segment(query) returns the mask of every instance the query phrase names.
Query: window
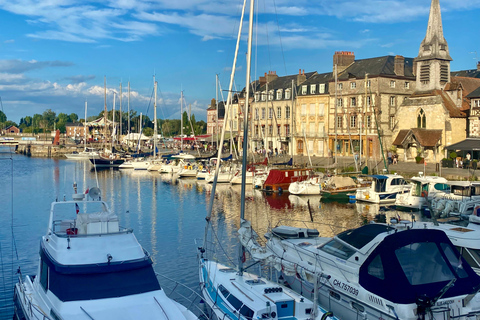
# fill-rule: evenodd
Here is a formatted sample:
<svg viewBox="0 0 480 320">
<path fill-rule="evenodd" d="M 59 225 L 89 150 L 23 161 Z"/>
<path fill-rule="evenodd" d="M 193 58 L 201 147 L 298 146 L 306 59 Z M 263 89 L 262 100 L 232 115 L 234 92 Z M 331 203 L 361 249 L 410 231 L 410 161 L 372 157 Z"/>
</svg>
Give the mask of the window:
<svg viewBox="0 0 480 320">
<path fill-rule="evenodd" d="M 389 120 L 390 124 L 389 122 L 390 126 L 390 130 L 391 129 L 393 130 L 395 127 L 395 117 L 394 115 L 390 115 L 389 119 L 390 121 Z"/>
<path fill-rule="evenodd" d="M 319 84 L 319 93 L 325 93 L 325 84 Z"/>
<path fill-rule="evenodd" d="M 277 125 L 277 135 L 280 136 L 281 134 L 281 125 Z"/>
<path fill-rule="evenodd" d="M 342 116 L 337 116 L 337 122 L 336 120 L 337 128 L 342 128 L 342 118 L 343 120 Z"/>
<path fill-rule="evenodd" d="M 325 125 L 322 121 L 322 123 L 319 123 L 318 126 L 318 132 L 321 137 L 325 136 Z"/>
<path fill-rule="evenodd" d="M 273 108 L 269 107 L 271 108 L 268 108 L 268 119 L 272 119 L 273 117 Z"/>
<path fill-rule="evenodd" d="M 343 98 L 338 98 L 337 101 L 337 107 L 343 107 Z"/>
<path fill-rule="evenodd" d="M 426 128 L 426 117 L 425 113 L 423 109 L 420 109 L 417 116 L 417 128 Z"/>
<path fill-rule="evenodd" d="M 319 103 L 318 114 L 320 116 L 324 116 L 324 114 L 325 104 L 321 103 L 320 105 Z"/>
<path fill-rule="evenodd" d="M 357 88 L 356 87 L 356 82 L 351 82 L 350 84 L 350 88 L 353 89 Z"/>
<path fill-rule="evenodd" d="M 371 86 L 371 80 L 367 80 L 366 85 L 367 88 L 370 88 Z"/>
<path fill-rule="evenodd" d="M 311 86 L 310 84 L 310 94 L 316 94 L 316 84 L 312 84 Z"/>
<path fill-rule="evenodd" d="M 351 107 L 356 107 L 356 97 L 352 97 L 350 101 L 351 103 L 350 102 Z"/>
<path fill-rule="evenodd" d="M 285 117 L 286 119 L 290 119 L 290 108 L 291 107 L 287 106 L 285 108 Z"/>
<path fill-rule="evenodd" d="M 261 128 L 262 132 L 262 136 L 265 136 L 265 125 L 262 125 Z"/>
<path fill-rule="evenodd" d="M 273 100 L 274 92 L 274 90 L 270 90 L 268 94 L 268 99 L 269 101 Z"/>
<path fill-rule="evenodd" d="M 265 108 L 262 108 L 262 115 L 261 119 L 265 119 L 266 115 L 266 111 Z"/>
<path fill-rule="evenodd" d="M 352 128 L 356 128 L 357 124 L 357 115 L 353 115 L 351 116 L 350 117 L 350 127 Z"/>
<path fill-rule="evenodd" d="M 259 101 L 260 99 L 260 93 L 259 92 L 255 92 L 255 101 Z"/>
<path fill-rule="evenodd" d="M 430 80 L 430 65 L 424 64 L 420 66 L 420 82 L 424 84 L 428 84 Z"/>
<path fill-rule="evenodd" d="M 273 126 L 271 125 L 269 125 L 268 132 L 269 136 L 272 136 L 273 134 Z"/>
<path fill-rule="evenodd" d="M 290 91 L 290 89 L 287 89 L 285 92 L 285 99 L 287 100 L 291 98 Z"/>
<path fill-rule="evenodd" d="M 303 135 L 306 131 L 306 124 L 307 123 L 303 122 L 301 124 L 301 132 Z"/>
<path fill-rule="evenodd" d="M 257 125 L 255 125 L 255 135 L 257 135 L 258 137 L 259 133 L 259 126 Z"/>
<path fill-rule="evenodd" d="M 331 254 L 341 259 L 347 260 L 350 256 L 352 256 L 355 252 L 354 250 L 335 239 L 333 239 L 328 242 L 320 248 L 321 250 Z"/>
<path fill-rule="evenodd" d="M 259 112 L 257 107 L 255 110 L 255 120 L 258 120 L 259 118 Z"/>
<path fill-rule="evenodd" d="M 366 104 L 367 106 L 371 106 L 371 98 L 372 97 L 368 96 L 366 98 Z"/>
<path fill-rule="evenodd" d="M 395 96 L 390 96 L 390 106 L 395 106 Z"/>
<path fill-rule="evenodd" d="M 289 136 L 290 134 L 290 126 L 291 125 L 287 124 L 285 126 L 285 136 Z"/>
<path fill-rule="evenodd" d="M 342 90 L 343 88 L 343 83 L 338 83 L 338 90 Z"/>
<path fill-rule="evenodd" d="M 447 64 L 443 64 L 441 65 L 440 66 L 440 81 L 441 83 L 445 83 L 448 82 L 449 78 L 449 68 Z"/>
<path fill-rule="evenodd" d="M 390 81 L 390 86 L 391 88 L 395 88 L 395 81 L 393 80 Z"/>
<path fill-rule="evenodd" d="M 281 119 L 281 107 L 277 107 L 277 114 L 276 115 L 277 119 Z"/>
<path fill-rule="evenodd" d="M 316 113 L 315 106 L 316 108 L 315 104 L 310 104 L 310 116 L 315 116 Z"/>
<path fill-rule="evenodd" d="M 40 279 L 41 286 L 46 290 L 48 290 L 48 266 L 44 260 L 42 258 L 41 262 Z"/>
<path fill-rule="evenodd" d="M 480 99 L 474 99 L 476 100 L 472 100 L 472 106 L 478 108 L 480 108 Z"/>
<path fill-rule="evenodd" d="M 410 87 L 410 83 L 407 81 L 406 80 L 404 87 L 405 89 L 409 89 Z"/>
<path fill-rule="evenodd" d="M 282 98 L 282 89 L 278 89 L 280 90 L 277 90 L 276 95 L 276 100 L 281 100 Z"/>
<path fill-rule="evenodd" d="M 301 114 L 302 116 L 306 116 L 307 113 L 306 104 L 302 104 L 301 107 Z"/>
<path fill-rule="evenodd" d="M 304 84 L 301 88 L 301 93 L 302 95 L 306 95 L 307 93 L 307 86 L 305 85 Z"/>
<path fill-rule="evenodd" d="M 262 99 L 260 100 L 265 101 L 266 99 L 266 92 L 265 91 L 261 93 Z"/>
<path fill-rule="evenodd" d="M 310 123 L 309 124 L 309 133 L 311 134 L 315 134 L 315 124 L 316 123 L 312 122 Z"/>
</svg>

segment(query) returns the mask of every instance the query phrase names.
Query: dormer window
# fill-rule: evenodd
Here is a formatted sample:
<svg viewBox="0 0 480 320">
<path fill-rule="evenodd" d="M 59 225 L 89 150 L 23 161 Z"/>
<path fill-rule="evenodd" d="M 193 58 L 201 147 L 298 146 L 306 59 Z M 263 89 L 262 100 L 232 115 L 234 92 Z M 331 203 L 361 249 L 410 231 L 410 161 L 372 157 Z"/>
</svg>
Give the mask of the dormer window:
<svg viewBox="0 0 480 320">
<path fill-rule="evenodd" d="M 285 99 L 287 100 L 291 98 L 290 91 L 291 93 L 290 89 L 286 89 L 288 90 L 285 90 Z"/>
<path fill-rule="evenodd" d="M 277 90 L 276 95 L 276 100 L 281 100 L 282 98 L 282 89 L 278 89 L 280 90 Z"/>
<path fill-rule="evenodd" d="M 260 92 L 255 92 L 255 101 L 259 101 L 260 99 Z"/>
<path fill-rule="evenodd" d="M 356 82 L 351 82 L 350 85 L 351 89 L 355 89 L 356 87 Z"/>
<path fill-rule="evenodd" d="M 342 90 L 343 88 L 343 83 L 338 83 L 338 90 Z"/>
<path fill-rule="evenodd" d="M 390 82 L 390 86 L 391 88 L 395 88 L 395 84 L 396 85 L 394 80 L 391 80 Z"/>
<path fill-rule="evenodd" d="M 266 99 L 266 93 L 264 90 L 261 95 L 262 95 L 262 99 L 260 100 L 265 101 Z"/>
<path fill-rule="evenodd" d="M 316 94 L 316 86 L 317 85 L 314 84 L 310 85 L 310 94 Z"/>
<path fill-rule="evenodd" d="M 302 95 L 306 95 L 307 93 L 307 86 L 305 85 L 303 85 L 301 89 L 301 93 Z"/>
<path fill-rule="evenodd" d="M 321 94 L 325 93 L 325 84 L 320 84 L 319 87 L 319 93 Z"/>
<path fill-rule="evenodd" d="M 405 89 L 409 89 L 410 88 L 410 84 L 407 80 L 405 83 L 405 87 L 404 85 Z"/>
<path fill-rule="evenodd" d="M 270 90 L 268 94 L 268 99 L 269 101 L 273 100 L 274 92 L 274 90 Z"/>
</svg>

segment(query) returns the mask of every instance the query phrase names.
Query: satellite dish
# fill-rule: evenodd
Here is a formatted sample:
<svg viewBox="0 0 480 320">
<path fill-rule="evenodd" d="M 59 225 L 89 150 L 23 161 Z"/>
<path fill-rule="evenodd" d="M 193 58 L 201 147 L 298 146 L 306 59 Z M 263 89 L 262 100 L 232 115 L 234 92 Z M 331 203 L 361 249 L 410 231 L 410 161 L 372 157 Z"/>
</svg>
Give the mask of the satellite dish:
<svg viewBox="0 0 480 320">
<path fill-rule="evenodd" d="M 95 200 L 100 200 L 101 194 L 101 192 L 99 188 L 97 187 L 93 187 L 89 189 L 88 196 L 89 194 L 90 199 Z"/>
</svg>

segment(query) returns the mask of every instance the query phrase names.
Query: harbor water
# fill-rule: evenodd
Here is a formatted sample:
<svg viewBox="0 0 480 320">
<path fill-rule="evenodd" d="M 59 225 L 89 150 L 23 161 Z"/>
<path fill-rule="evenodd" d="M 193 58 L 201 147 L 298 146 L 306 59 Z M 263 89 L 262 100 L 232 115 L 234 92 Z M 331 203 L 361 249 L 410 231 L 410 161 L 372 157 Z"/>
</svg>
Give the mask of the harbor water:
<svg viewBox="0 0 480 320">
<path fill-rule="evenodd" d="M 95 171 L 89 161 L 75 161 L 40 158 L 31 158 L 20 155 L 1 154 L 0 163 L 0 178 L 1 184 L 0 201 L 0 242 L 1 268 L 0 319 L 11 318 L 13 311 L 13 288 L 18 279 L 17 271 L 19 267 L 23 275 L 34 275 L 37 270 L 40 239 L 46 233 L 51 202 L 57 200 L 70 199 L 74 192 L 73 185 L 77 184 L 79 193 L 98 185 L 102 193 L 102 198 L 118 216 L 122 227 L 132 228 L 138 240 L 153 257 L 155 272 L 198 291 L 198 268 L 196 254 L 205 232 L 205 223 L 212 185 L 195 179 L 179 179 L 169 174 L 165 175 L 155 172 L 108 169 Z M 262 239 L 268 228 L 283 224 L 313 227 L 318 228 L 322 236 L 330 236 L 346 229 L 357 227 L 379 217 L 398 214 L 375 206 L 350 203 L 321 203 L 319 196 L 298 197 L 287 193 L 267 195 L 248 186 L 246 196 L 246 216 Z M 212 223 L 215 227 L 227 261 L 236 262 L 237 231 L 239 224 L 240 200 L 240 186 L 228 185 L 217 185 L 212 217 Z M 313 224 L 304 222 L 314 220 Z"/>
</svg>

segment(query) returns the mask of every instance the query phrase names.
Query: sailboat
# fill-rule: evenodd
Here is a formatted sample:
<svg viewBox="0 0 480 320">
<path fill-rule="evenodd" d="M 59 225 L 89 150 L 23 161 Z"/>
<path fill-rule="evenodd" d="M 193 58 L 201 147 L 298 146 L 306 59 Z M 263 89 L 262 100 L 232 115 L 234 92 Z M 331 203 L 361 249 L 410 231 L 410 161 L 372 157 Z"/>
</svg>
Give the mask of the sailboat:
<svg viewBox="0 0 480 320">
<path fill-rule="evenodd" d="M 201 290 L 207 303 L 219 319 L 236 319 L 240 320 L 255 319 L 315 319 L 320 313 L 323 320 L 334 315 L 317 307 L 315 303 L 290 289 L 284 286 L 253 274 L 245 272 L 245 250 L 242 245 L 239 253 L 241 258 L 236 268 L 232 268 L 206 257 L 209 252 L 207 237 L 214 200 L 221 155 L 221 148 L 219 148 L 216 169 L 216 175 L 213 183 L 203 245 L 198 248 L 199 274 Z M 241 200 L 240 220 L 244 222 L 245 206 L 245 197 L 248 142 L 248 116 L 244 117 L 244 131 L 242 169 Z M 248 105 L 250 74 L 254 0 L 250 0 L 250 14 L 247 62 L 246 92 L 245 115 L 248 115 Z M 236 62 L 245 9 L 246 0 L 244 0 L 234 61 L 230 80 L 229 97 L 227 104 L 230 99 Z M 225 126 L 222 133 L 220 145 L 223 145 Z"/>
<path fill-rule="evenodd" d="M 68 154 L 65 155 L 67 159 L 72 160 L 87 160 L 93 158 L 98 158 L 99 156 L 99 152 L 95 148 L 91 148 L 87 147 L 87 115 L 87 101 L 85 101 L 85 111 L 84 132 L 84 150 L 80 152 L 75 152 Z"/>
</svg>

